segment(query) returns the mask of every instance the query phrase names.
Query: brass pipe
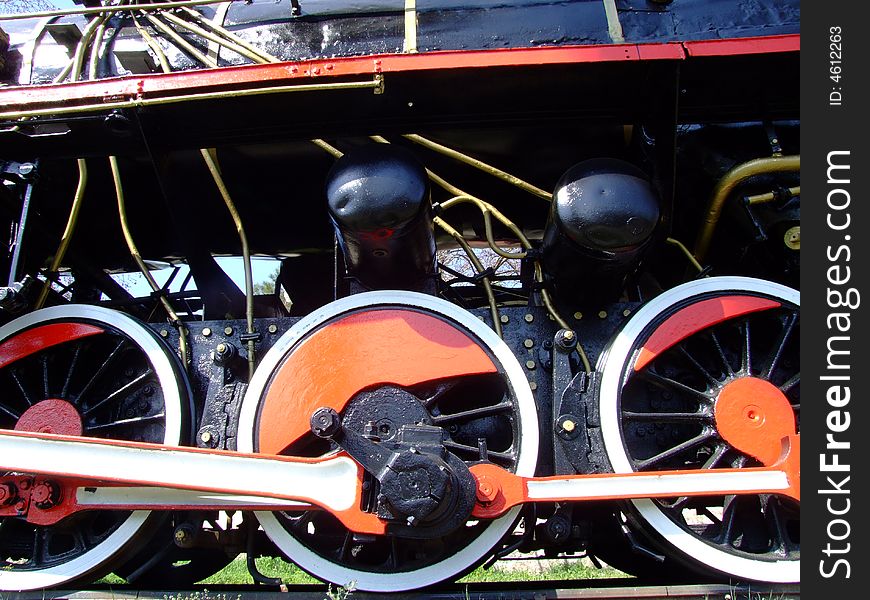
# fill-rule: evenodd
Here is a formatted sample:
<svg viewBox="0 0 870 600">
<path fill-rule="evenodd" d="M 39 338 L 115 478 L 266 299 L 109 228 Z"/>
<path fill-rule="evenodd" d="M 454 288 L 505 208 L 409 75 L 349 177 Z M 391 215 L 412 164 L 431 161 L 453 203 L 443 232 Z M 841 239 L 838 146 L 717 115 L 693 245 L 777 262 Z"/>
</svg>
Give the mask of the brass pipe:
<svg viewBox="0 0 870 600">
<path fill-rule="evenodd" d="M 171 23 L 183 28 L 210 41 L 214 42 L 245 58 L 259 64 L 263 64 L 268 61 L 264 60 L 258 53 L 254 53 L 230 40 L 221 37 L 200 27 L 195 24 L 180 18 L 168 12 L 163 12 L 159 14 Z"/>
<path fill-rule="evenodd" d="M 250 248 L 241 218 L 221 174 L 220 168 L 214 147 L 200 150 L 202 156 L 222 197 L 234 223 L 240 240 L 243 259 L 246 299 L 246 325 L 248 334 L 254 334 L 254 297 Z M 247 341 L 248 355 L 249 377 L 253 377 L 255 366 L 255 341 L 252 339 Z"/>
<path fill-rule="evenodd" d="M 434 151 L 469 165 L 543 199 L 548 201 L 552 200 L 552 194 L 502 170 L 465 154 L 416 134 L 407 134 L 403 137 Z"/>
<path fill-rule="evenodd" d="M 156 16 L 143 11 L 143 14 L 153 26 L 164 33 L 174 44 L 196 60 L 209 67 L 218 67 L 218 62 L 204 54 L 186 40 L 177 32 L 171 27 L 162 21 Z"/>
<path fill-rule="evenodd" d="M 754 195 L 746 197 L 747 202 L 751 205 L 761 204 L 770 202 L 776 199 L 778 195 L 775 191 L 762 194 Z M 789 196 L 794 197 L 800 195 L 800 186 L 796 186 L 788 188 Z"/>
<path fill-rule="evenodd" d="M 157 57 L 163 72 L 167 73 L 171 72 L 171 67 L 163 50 L 159 44 L 147 31 L 139 22 L 134 12 L 132 16 L 135 27 L 142 38 L 155 54 Z"/>
<path fill-rule="evenodd" d="M 370 81 L 293 85 L 254 89 L 198 93 L 161 98 L 132 99 L 128 100 L 95 104 L 87 104 L 78 106 L 22 111 L 0 112 L 0 119 L 17 119 L 42 116 L 58 115 L 80 113 L 99 112 L 119 108 L 135 108 L 193 101 L 244 97 L 277 93 L 320 91 L 347 89 L 373 89 L 382 88 L 383 80 L 377 77 Z"/>
<path fill-rule="evenodd" d="M 340 151 L 323 140 L 321 139 L 312 139 L 310 141 L 328 153 L 335 158 L 340 158 L 344 153 Z"/>
<path fill-rule="evenodd" d="M 189 15 L 206 28 L 223 37 L 247 49 L 253 53 L 259 55 L 265 63 L 276 63 L 281 62 L 280 59 L 254 46 L 236 34 L 204 17 L 198 12 L 186 7 L 181 10 Z"/>
<path fill-rule="evenodd" d="M 694 256 L 683 243 L 678 240 L 674 238 L 667 238 L 665 241 L 669 244 L 676 247 L 684 254 L 687 259 L 699 272 L 703 271 L 702 265 L 698 262 Z"/>
<path fill-rule="evenodd" d="M 73 56 L 67 64 L 58 75 L 54 78 L 53 83 L 62 83 L 72 72 L 72 80 L 77 81 L 80 77 L 82 73 L 85 52 L 95 32 L 107 19 L 108 15 L 103 14 L 96 17 L 89 22 L 82 33 L 82 36 L 77 45 Z"/>
<path fill-rule="evenodd" d="M 94 42 L 89 61 L 88 79 L 96 79 L 98 69 L 100 54 L 100 50 L 102 46 L 102 41 L 105 33 L 108 16 L 98 25 L 94 38 Z"/>
<path fill-rule="evenodd" d="M 460 232 L 448 224 L 440 217 L 435 216 L 433 222 L 456 240 L 465 252 L 477 272 L 483 274 L 485 270 L 484 266 L 479 259 Z M 499 337 L 502 337 L 502 330 L 500 318 L 497 305 L 490 281 L 488 276 L 483 276 L 481 280 L 487 297 L 493 322 L 493 328 Z"/>
<path fill-rule="evenodd" d="M 34 18 L 94 14 L 103 12 L 110 8 L 113 11 L 151 11 L 203 5 L 219 4 L 235 0 L 183 0 L 183 1 L 148 4 L 136 4 L 73 8 L 14 14 L 0 14 L 0 20 L 17 20 Z"/>
<path fill-rule="evenodd" d="M 694 253 L 699 262 L 703 261 L 708 251 L 725 203 L 730 195 L 738 185 L 747 179 L 758 175 L 800 171 L 800 155 L 791 156 L 759 158 L 738 165 L 726 173 L 719 181 L 715 187 L 708 205 L 705 218 L 695 244 Z"/>
<path fill-rule="evenodd" d="M 53 275 L 61 265 L 76 227 L 78 218 L 87 184 L 88 176 L 86 159 L 77 159 L 79 177 L 71 208 L 70 214 L 57 251 L 52 259 L 46 279 L 35 304 L 36 309 L 42 308 L 49 294 Z"/>
<path fill-rule="evenodd" d="M 116 156 L 109 156 L 109 160 L 115 188 L 120 222 L 124 238 L 129 251 L 147 282 L 154 292 L 162 292 L 161 288 L 153 278 L 136 245 L 131 233 L 127 217 L 124 193 L 119 168 Z M 171 323 L 179 330 L 179 349 L 183 365 L 186 370 L 189 366 L 190 356 L 186 336 L 187 332 L 182 322 L 164 294 L 160 293 L 158 297 Z"/>
</svg>

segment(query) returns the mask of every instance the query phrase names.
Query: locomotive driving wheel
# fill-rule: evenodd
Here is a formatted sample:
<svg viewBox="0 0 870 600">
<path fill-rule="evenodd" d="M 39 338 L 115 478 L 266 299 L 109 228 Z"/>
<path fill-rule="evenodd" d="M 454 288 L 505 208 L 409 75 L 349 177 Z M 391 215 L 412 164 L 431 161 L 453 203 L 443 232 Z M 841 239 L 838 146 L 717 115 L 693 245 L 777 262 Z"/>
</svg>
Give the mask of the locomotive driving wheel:
<svg viewBox="0 0 870 600">
<path fill-rule="evenodd" d="M 68 305 L 38 310 L 0 327 L 0 428 L 176 445 L 181 441 L 190 395 L 171 350 L 148 328 L 122 313 L 94 306 Z M 0 517 L 0 590 L 25 590 L 55 587 L 89 575 L 107 571 L 114 561 L 123 557 L 148 528 L 149 511 L 89 511 L 76 514 L 48 527 L 31 524 L 23 517 Z"/>
<path fill-rule="evenodd" d="M 277 342 L 261 363 L 243 403 L 239 431 L 239 451 L 318 456 L 339 450 L 308 432 L 308 421 L 314 409 L 325 405 L 340 411 L 345 428 L 379 441 L 395 441 L 405 425 L 442 428 L 446 450 L 467 463 L 485 459 L 521 475 L 534 475 L 538 446 L 538 425 L 530 387 L 513 353 L 495 333 L 473 315 L 445 301 L 412 292 L 370 292 L 333 302 L 300 321 Z M 288 558 L 321 579 L 367 591 L 388 592 L 415 589 L 453 577 L 477 565 L 516 524 L 519 508 L 494 521 L 461 521 L 446 535 L 426 535 L 425 523 L 411 535 L 358 535 L 347 529 L 326 511 L 256 513 L 265 532 Z"/>
<path fill-rule="evenodd" d="M 756 467 L 765 462 L 739 451 L 741 436 L 752 435 L 752 427 L 776 418 L 777 428 L 794 434 L 799 428 L 800 402 L 799 348 L 799 292 L 770 282 L 740 277 L 719 277 L 690 282 L 663 293 L 640 309 L 613 341 L 598 366 L 602 373 L 600 393 L 601 428 L 607 455 L 615 472 Z M 637 529 L 667 555 L 708 573 L 725 574 L 734 578 L 786 583 L 799 581 L 800 544 L 798 503 L 773 495 L 725 496 L 630 501 L 625 507 L 629 527 Z"/>
</svg>

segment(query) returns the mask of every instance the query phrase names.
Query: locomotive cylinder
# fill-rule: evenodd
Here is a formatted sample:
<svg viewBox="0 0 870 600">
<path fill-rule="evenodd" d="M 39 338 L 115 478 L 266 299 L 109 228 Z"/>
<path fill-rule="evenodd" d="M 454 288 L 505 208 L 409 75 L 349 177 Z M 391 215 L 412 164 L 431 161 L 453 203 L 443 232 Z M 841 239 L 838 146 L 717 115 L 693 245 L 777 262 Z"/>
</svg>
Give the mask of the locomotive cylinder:
<svg viewBox="0 0 870 600">
<path fill-rule="evenodd" d="M 619 298 L 628 278 L 637 268 L 651 241 L 660 216 L 659 200 L 644 172 L 630 163 L 614 159 L 591 159 L 578 164 L 569 169 L 557 183 L 544 236 L 542 251 L 545 269 L 553 281 L 557 294 L 569 301 L 588 307 L 600 307 Z"/>
<path fill-rule="evenodd" d="M 423 167 L 410 152 L 393 146 L 377 145 L 350 152 L 339 159 L 328 174 L 326 188 L 329 214 L 336 231 L 349 275 L 368 289 L 398 288 L 403 289 L 420 289 L 435 271 L 435 247 L 434 228 L 427 173 Z"/>
</svg>

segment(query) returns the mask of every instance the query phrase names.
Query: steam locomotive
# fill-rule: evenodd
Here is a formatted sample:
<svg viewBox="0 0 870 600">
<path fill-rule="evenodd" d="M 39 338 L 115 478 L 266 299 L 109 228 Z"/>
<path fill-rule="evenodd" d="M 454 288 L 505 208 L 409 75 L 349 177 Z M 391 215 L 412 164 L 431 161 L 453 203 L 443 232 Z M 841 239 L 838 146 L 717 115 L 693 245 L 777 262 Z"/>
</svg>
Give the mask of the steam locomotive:
<svg viewBox="0 0 870 600">
<path fill-rule="evenodd" d="M 799 186 L 799 3 L 666 0 L 254 0 L 217 3 L 77 0 L 78 8 L 1 20 L 0 203 L 5 242 L 0 256 L 0 591 L 81 585 L 112 571 L 135 585 L 190 586 L 246 551 L 254 578 L 265 582 L 252 557 L 282 555 L 323 581 L 379 592 L 413 590 L 456 579 L 478 565 L 517 551 L 600 559 L 631 574 L 659 581 L 700 576 L 737 581 L 798 582 L 800 561 Z M 250 262 L 262 256 L 277 260 L 274 287 L 255 291 Z M 241 289 L 218 265 L 223 256 L 241 257 L 246 279 Z M 123 283 L 134 272 L 149 292 Z"/>
</svg>

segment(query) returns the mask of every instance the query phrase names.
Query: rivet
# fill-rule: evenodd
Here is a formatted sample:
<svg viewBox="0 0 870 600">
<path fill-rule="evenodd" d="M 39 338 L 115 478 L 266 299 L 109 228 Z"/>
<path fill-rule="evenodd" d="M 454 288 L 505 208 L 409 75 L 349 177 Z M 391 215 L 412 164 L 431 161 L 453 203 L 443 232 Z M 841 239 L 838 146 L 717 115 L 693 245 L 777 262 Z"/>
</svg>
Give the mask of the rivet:
<svg viewBox="0 0 870 600">
<path fill-rule="evenodd" d="M 536 365 L 536 364 L 533 360 L 529 360 L 525 362 L 527 369 L 531 370 L 535 369 Z"/>
<path fill-rule="evenodd" d="M 532 323 L 534 320 L 534 316 L 531 314 L 529 313 L 524 315 L 524 320 L 528 323 Z"/>
<path fill-rule="evenodd" d="M 277 326 L 274 324 L 270 324 L 268 327 L 268 332 L 271 334 L 273 334 L 277 332 Z"/>
<path fill-rule="evenodd" d="M 201 434 L 200 438 L 202 442 L 207 444 L 211 442 L 212 438 L 212 434 L 210 432 L 206 431 Z"/>
<path fill-rule="evenodd" d="M 531 339 L 525 339 L 523 343 L 525 347 L 531 349 L 534 345 L 534 341 Z"/>
<path fill-rule="evenodd" d="M 538 388 L 537 383 L 533 381 L 530 381 L 529 384 L 531 390 L 534 391 Z"/>
<path fill-rule="evenodd" d="M 573 316 L 575 320 L 581 320 L 583 316 L 582 312 L 581 312 L 577 311 L 579 312 L 575 312 Z"/>
<path fill-rule="evenodd" d="M 159 333 L 161 337 L 166 338 L 167 338 L 169 334 L 168 330 L 164 329 L 162 329 Z"/>
<path fill-rule="evenodd" d="M 598 312 L 598 317 L 601 319 L 606 319 L 607 317 L 607 312 L 603 310 L 602 310 Z"/>
<path fill-rule="evenodd" d="M 569 433 L 573 431 L 576 427 L 576 426 L 575 422 L 569 419 L 566 419 L 562 424 L 562 426 L 561 426 L 563 430 Z"/>
<path fill-rule="evenodd" d="M 623 316 L 627 317 L 631 314 L 631 310 L 630 309 L 626 309 L 622 311 Z"/>
<path fill-rule="evenodd" d="M 500 318 L 501 323 L 505 324 L 509 322 L 509 320 L 510 320 L 508 315 L 501 315 Z"/>
<path fill-rule="evenodd" d="M 202 330 L 202 335 L 203 337 L 207 337 L 211 336 L 212 332 L 213 331 L 209 328 L 207 327 Z"/>
<path fill-rule="evenodd" d="M 226 327 L 224 330 L 224 334 L 228 336 L 231 336 L 233 333 L 233 328 L 231 327 Z"/>
</svg>

